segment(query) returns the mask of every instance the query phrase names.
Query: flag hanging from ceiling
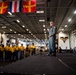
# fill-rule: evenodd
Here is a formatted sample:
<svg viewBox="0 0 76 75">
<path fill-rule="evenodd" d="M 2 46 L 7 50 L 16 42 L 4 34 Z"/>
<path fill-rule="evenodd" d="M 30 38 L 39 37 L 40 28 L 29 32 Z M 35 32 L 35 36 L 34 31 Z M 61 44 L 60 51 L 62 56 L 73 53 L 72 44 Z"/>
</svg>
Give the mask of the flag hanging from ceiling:
<svg viewBox="0 0 76 75">
<path fill-rule="evenodd" d="M 15 13 L 16 12 L 21 12 L 21 6 L 22 2 L 20 1 L 13 1 L 9 3 L 10 7 L 9 5 L 9 12 Z"/>
<path fill-rule="evenodd" d="M 8 9 L 8 2 L 0 2 L 0 14 L 3 14 L 7 13 Z"/>
<path fill-rule="evenodd" d="M 23 12 L 28 12 L 26 13 L 31 12 L 36 12 L 36 0 L 24 0 L 23 3 Z"/>
</svg>

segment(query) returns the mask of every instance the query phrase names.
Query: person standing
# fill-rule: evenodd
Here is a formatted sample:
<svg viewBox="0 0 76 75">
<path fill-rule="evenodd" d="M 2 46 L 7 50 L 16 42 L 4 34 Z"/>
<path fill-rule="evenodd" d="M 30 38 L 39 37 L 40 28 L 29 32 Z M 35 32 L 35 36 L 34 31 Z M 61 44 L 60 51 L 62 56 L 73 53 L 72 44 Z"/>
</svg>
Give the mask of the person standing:
<svg viewBox="0 0 76 75">
<path fill-rule="evenodd" d="M 25 48 L 22 43 L 20 47 L 19 46 L 20 50 L 20 59 L 23 59 L 24 57 L 24 52 Z"/>
<path fill-rule="evenodd" d="M 56 56 L 56 50 L 55 45 L 56 33 L 56 28 L 54 22 L 50 22 L 50 26 L 49 35 L 49 51 L 48 55 Z"/>
<path fill-rule="evenodd" d="M 3 57 L 4 45 L 0 44 L 0 61 L 3 61 Z"/>
<path fill-rule="evenodd" d="M 35 55 L 36 53 L 36 46 L 33 42 L 31 48 L 32 49 L 31 54 L 31 55 Z"/>
</svg>

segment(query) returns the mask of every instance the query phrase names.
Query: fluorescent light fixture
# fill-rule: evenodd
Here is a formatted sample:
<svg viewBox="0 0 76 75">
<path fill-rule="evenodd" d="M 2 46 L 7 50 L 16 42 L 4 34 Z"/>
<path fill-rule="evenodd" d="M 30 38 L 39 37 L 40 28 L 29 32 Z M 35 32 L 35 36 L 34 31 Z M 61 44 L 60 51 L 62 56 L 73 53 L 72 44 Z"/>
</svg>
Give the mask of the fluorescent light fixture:
<svg viewBox="0 0 76 75">
<path fill-rule="evenodd" d="M 12 31 L 12 29 L 9 30 Z"/>
<path fill-rule="evenodd" d="M 7 36 L 9 35 L 7 34 L 6 34 Z"/>
<path fill-rule="evenodd" d="M 39 20 L 39 22 L 45 22 L 45 20 Z"/>
<path fill-rule="evenodd" d="M 31 31 L 28 32 L 31 33 Z"/>
<path fill-rule="evenodd" d="M 74 14 L 76 14 L 76 10 L 75 9 Z"/>
<path fill-rule="evenodd" d="M 13 37 L 12 35 L 11 37 Z"/>
<path fill-rule="evenodd" d="M 49 29 L 46 30 L 49 31 Z"/>
<path fill-rule="evenodd" d="M 14 36 L 14 38 L 15 38 L 15 37 Z"/>
<path fill-rule="evenodd" d="M 18 23 L 21 23 L 19 22 L 21 21 L 17 20 Z"/>
<path fill-rule="evenodd" d="M 67 25 L 64 26 L 67 27 Z"/>
<path fill-rule="evenodd" d="M 26 38 L 25 36 L 24 38 Z"/>
<path fill-rule="evenodd" d="M 10 15 L 12 15 L 12 13 L 10 12 L 7 13 Z"/>
<path fill-rule="evenodd" d="M 45 31 L 44 33 L 46 33 Z"/>
<path fill-rule="evenodd" d="M 20 36 L 23 37 L 23 35 Z"/>
<path fill-rule="evenodd" d="M 18 35 L 20 35 L 19 33 Z"/>
<path fill-rule="evenodd" d="M 44 31 L 46 30 L 45 28 Z"/>
<path fill-rule="evenodd" d="M 35 34 L 33 37 L 36 38 Z"/>
<path fill-rule="evenodd" d="M 44 11 L 36 11 L 36 13 L 44 13 Z"/>
<path fill-rule="evenodd" d="M 28 41 L 33 41 L 31 39 Z"/>
<path fill-rule="evenodd" d="M 72 19 L 68 19 L 68 22 L 71 22 Z"/>
<path fill-rule="evenodd" d="M 42 26 L 45 27 L 45 25 Z"/>
<path fill-rule="evenodd" d="M 27 29 L 26 29 L 27 31 L 29 30 Z"/>
<path fill-rule="evenodd" d="M 62 31 L 64 30 L 63 28 Z"/>
<path fill-rule="evenodd" d="M 22 25 L 23 28 L 26 28 L 24 27 L 26 26 Z"/>
<path fill-rule="evenodd" d="M 18 32 L 13 32 L 16 33 Z"/>
<path fill-rule="evenodd" d="M 33 35 L 32 32 L 31 35 Z"/>
<path fill-rule="evenodd" d="M 2 26 L 2 28 L 6 28 L 6 26 Z"/>
</svg>

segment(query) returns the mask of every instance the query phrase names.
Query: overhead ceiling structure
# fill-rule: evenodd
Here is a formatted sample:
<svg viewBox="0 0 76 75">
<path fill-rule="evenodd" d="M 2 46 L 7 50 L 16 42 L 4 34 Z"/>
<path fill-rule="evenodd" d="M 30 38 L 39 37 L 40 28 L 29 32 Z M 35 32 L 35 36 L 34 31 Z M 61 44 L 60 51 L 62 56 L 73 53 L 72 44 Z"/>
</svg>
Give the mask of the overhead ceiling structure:
<svg viewBox="0 0 76 75">
<path fill-rule="evenodd" d="M 68 33 L 69 32 L 76 29 L 76 10 L 75 12 L 76 8 L 76 0 L 36 0 L 36 12 L 26 13 L 20 12 L 16 13 L 12 13 L 12 15 L 9 15 L 9 13 L 5 14 L 0 14 L 0 33 L 4 33 L 7 34 L 8 37 L 15 38 L 13 37 L 21 38 L 36 39 L 48 39 L 48 31 L 50 27 L 49 24 L 50 21 L 54 21 L 57 28 L 57 32 L 63 31 Z M 3 1 L 7 1 L 11 2 L 12 1 L 17 1 L 15 0 L 0 0 Z"/>
</svg>

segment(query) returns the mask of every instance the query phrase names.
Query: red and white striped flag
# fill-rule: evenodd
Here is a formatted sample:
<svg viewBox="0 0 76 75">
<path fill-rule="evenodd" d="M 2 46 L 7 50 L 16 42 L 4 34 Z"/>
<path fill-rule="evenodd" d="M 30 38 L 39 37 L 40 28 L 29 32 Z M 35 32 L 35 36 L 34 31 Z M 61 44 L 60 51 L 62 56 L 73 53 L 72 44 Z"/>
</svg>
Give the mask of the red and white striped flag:
<svg viewBox="0 0 76 75">
<path fill-rule="evenodd" d="M 10 5 L 10 6 L 9 12 L 13 12 L 11 13 L 17 12 L 21 12 L 21 6 L 22 2 L 20 1 L 13 1 L 9 3 Z"/>
</svg>

